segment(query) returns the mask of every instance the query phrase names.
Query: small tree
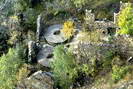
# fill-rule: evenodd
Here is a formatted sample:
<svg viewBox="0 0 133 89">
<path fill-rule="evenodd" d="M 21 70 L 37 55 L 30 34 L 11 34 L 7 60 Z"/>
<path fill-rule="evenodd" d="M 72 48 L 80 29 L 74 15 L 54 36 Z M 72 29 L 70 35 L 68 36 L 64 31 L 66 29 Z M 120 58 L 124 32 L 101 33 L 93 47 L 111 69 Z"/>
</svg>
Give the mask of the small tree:
<svg viewBox="0 0 133 89">
<path fill-rule="evenodd" d="M 16 82 L 16 74 L 18 70 L 18 69 L 22 63 L 22 59 L 23 59 L 21 52 L 22 54 L 21 50 L 22 51 L 21 49 L 16 49 L 10 48 L 7 54 L 2 56 L 1 58 L 0 56 L 0 89 L 14 89 Z"/>
<path fill-rule="evenodd" d="M 119 16 L 118 21 L 118 25 L 120 28 L 121 29 L 117 32 L 120 34 L 128 34 L 133 35 L 133 9 L 130 2 L 129 4 L 128 2 L 128 6 L 124 9 L 122 10 Z"/>
<path fill-rule="evenodd" d="M 75 67 L 74 57 L 73 57 L 72 53 L 67 50 L 64 49 L 64 46 L 60 45 L 62 46 L 57 46 L 54 51 L 54 60 L 52 64 L 51 64 L 53 71 L 55 80 L 57 81 L 57 86 L 58 84 L 61 88 L 62 89 L 68 89 L 68 88 L 73 82 L 74 78 L 76 75 L 77 74 L 74 69 Z"/>
</svg>

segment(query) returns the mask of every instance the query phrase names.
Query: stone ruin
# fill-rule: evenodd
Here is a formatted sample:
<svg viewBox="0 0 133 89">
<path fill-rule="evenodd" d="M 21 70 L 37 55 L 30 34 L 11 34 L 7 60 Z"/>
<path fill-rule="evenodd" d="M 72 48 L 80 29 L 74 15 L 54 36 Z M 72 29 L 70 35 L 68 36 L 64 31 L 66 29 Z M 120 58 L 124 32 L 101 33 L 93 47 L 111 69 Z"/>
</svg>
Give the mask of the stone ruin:
<svg viewBox="0 0 133 89">
<path fill-rule="evenodd" d="M 63 43 L 64 42 L 67 40 L 60 31 L 62 27 L 63 24 L 62 24 L 65 20 L 62 19 L 60 23 L 55 20 L 51 21 L 53 20 L 48 20 L 46 19 L 50 17 L 47 13 L 46 15 L 42 16 L 44 15 L 39 15 L 37 21 L 37 30 L 36 37 L 38 41 L 43 40 L 44 42 L 44 40 L 51 44 Z M 96 20 L 94 13 L 93 14 L 91 10 L 86 10 L 85 13 L 85 23 L 90 30 L 97 29 L 104 30 L 108 35 L 111 32 L 115 33 L 119 28 L 117 24 L 118 18 L 118 16 L 123 8 L 124 8 L 129 4 L 127 3 L 120 2 L 120 8 L 118 13 L 114 13 L 114 19 L 113 21 L 105 20 L 107 19 L 103 20 Z M 42 17 L 45 20 L 43 21 L 42 22 Z M 51 23 L 47 24 L 49 22 Z M 55 21 L 57 23 L 54 23 Z M 52 23 L 54 24 L 49 24 Z"/>
<path fill-rule="evenodd" d="M 114 13 L 114 20 L 113 21 L 103 20 L 102 21 L 96 20 L 94 13 L 93 14 L 91 10 L 86 10 L 85 17 L 85 23 L 88 25 L 89 29 L 98 29 L 107 31 L 111 30 L 115 30 L 115 31 L 119 29 L 118 24 L 117 26 L 118 17 L 122 9 L 123 9 L 129 4 L 127 3 L 120 2 L 120 8 L 118 13 Z"/>
<path fill-rule="evenodd" d="M 60 30 L 63 28 L 63 24 L 62 24 L 65 20 L 62 19 L 58 21 L 56 20 L 51 19 L 47 20 L 47 18 L 49 18 L 53 17 L 48 15 L 52 13 L 47 13 L 49 14 L 42 15 L 42 14 L 38 16 L 37 23 L 37 30 L 36 37 L 38 42 L 43 41 L 44 43 L 44 41 L 50 44 L 56 44 L 65 42 L 67 39 L 64 35 Z"/>
<path fill-rule="evenodd" d="M 44 17 L 44 21 L 42 21 L 42 18 L 43 16 L 39 15 L 37 21 L 37 32 L 36 34 L 37 42 L 40 43 L 40 38 L 41 40 L 43 36 L 45 38 L 42 40 L 46 42 L 38 46 L 36 45 L 39 45 L 35 42 L 29 42 L 29 60 L 32 61 L 36 59 L 38 63 L 46 67 L 49 67 L 49 63 L 52 59 L 53 53 L 52 55 L 54 46 L 48 45 L 50 44 L 54 45 L 52 44 L 62 43 L 66 41 L 67 39 L 66 40 L 60 32 L 61 28 L 62 28 L 62 24 L 60 23 L 56 23 L 47 25 L 44 23 L 47 23 L 47 16 L 46 18 Z M 124 3 L 120 2 L 120 11 L 118 13 L 114 13 L 114 19 L 113 21 L 101 20 L 103 21 L 96 20 L 95 15 L 90 11 L 92 10 L 86 10 L 85 17 L 85 22 L 89 28 L 93 30 L 94 29 L 98 29 L 103 30 L 108 33 L 113 30 L 114 31 L 118 30 L 119 28 L 117 24 L 118 16 L 123 8 L 125 8 L 128 4 L 129 3 Z M 39 51 L 36 54 L 35 48 L 38 48 Z M 35 45 L 36 47 L 34 48 L 33 46 Z M 64 21 L 63 19 L 62 21 Z"/>
</svg>

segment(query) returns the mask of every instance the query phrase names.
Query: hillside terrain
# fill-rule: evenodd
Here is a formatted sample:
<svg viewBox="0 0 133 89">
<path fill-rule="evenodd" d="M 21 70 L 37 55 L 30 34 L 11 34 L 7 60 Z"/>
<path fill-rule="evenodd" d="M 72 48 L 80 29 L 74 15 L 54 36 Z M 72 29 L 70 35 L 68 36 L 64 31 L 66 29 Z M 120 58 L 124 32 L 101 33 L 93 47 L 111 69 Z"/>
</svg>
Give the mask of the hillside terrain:
<svg viewBox="0 0 133 89">
<path fill-rule="evenodd" d="M 133 89 L 133 0 L 0 0 L 0 89 Z"/>
</svg>

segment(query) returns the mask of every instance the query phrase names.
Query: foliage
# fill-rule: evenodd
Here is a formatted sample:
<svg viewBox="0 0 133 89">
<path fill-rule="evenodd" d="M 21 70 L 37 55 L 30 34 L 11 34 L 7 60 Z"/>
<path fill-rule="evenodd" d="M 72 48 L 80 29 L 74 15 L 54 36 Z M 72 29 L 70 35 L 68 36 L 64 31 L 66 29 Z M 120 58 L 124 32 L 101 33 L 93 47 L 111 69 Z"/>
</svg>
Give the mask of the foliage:
<svg viewBox="0 0 133 89">
<path fill-rule="evenodd" d="M 22 12 L 26 10 L 27 7 L 28 9 L 28 5 L 27 1 L 29 0 L 16 0 L 13 6 L 15 7 L 13 7 L 15 11 L 15 13 L 20 12 Z"/>
<path fill-rule="evenodd" d="M 119 57 L 121 56 L 115 56 L 112 60 L 111 64 L 112 66 L 116 65 L 119 66 L 124 65 L 124 61 Z"/>
<path fill-rule="evenodd" d="M 104 58 L 102 62 L 103 69 L 104 67 L 105 69 L 108 68 L 106 69 L 111 68 L 112 61 L 115 55 L 115 50 L 111 51 L 107 51 L 104 56 Z"/>
<path fill-rule="evenodd" d="M 39 11 L 32 8 L 28 8 L 30 9 L 27 9 L 23 12 L 25 16 L 24 21 L 22 23 L 22 27 L 27 30 L 37 31 L 36 30 L 36 20 L 37 18 L 40 13 Z"/>
<path fill-rule="evenodd" d="M 17 73 L 16 77 L 17 81 L 21 82 L 21 81 L 27 77 L 30 72 L 28 69 L 28 65 L 27 64 L 23 64 L 23 65 L 19 70 Z"/>
<path fill-rule="evenodd" d="M 65 49 L 63 45 L 60 45 L 56 47 L 54 51 L 54 59 L 51 65 L 53 70 L 54 76 L 54 77 L 56 81 L 62 89 L 68 89 L 69 86 L 73 83 L 74 79 L 76 76 L 77 72 L 75 71 L 75 67 L 76 65 L 74 61 L 74 57 L 71 52 L 70 52 L 66 49 Z"/>
<path fill-rule="evenodd" d="M 81 8 L 85 5 L 87 4 L 88 0 L 73 0 L 74 5 L 79 8 L 80 7 Z"/>
<path fill-rule="evenodd" d="M 52 1 L 48 1 L 44 2 L 46 3 L 46 10 L 53 11 L 58 11 L 69 10 L 73 8 L 74 6 L 72 2 L 72 0 L 50 0 Z"/>
<path fill-rule="evenodd" d="M 131 3 L 128 3 L 128 6 L 124 9 L 122 10 L 119 16 L 118 20 L 118 24 L 120 28 L 120 31 L 119 29 L 118 34 L 128 34 L 132 35 L 133 33 L 133 13 L 132 15 L 133 11 L 133 6 L 132 8 Z"/>
<path fill-rule="evenodd" d="M 34 40 L 35 42 L 36 38 L 35 33 L 32 31 L 28 31 L 27 36 L 28 34 L 28 40 Z"/>
<path fill-rule="evenodd" d="M 79 72 L 86 74 L 88 76 L 93 76 L 94 77 L 98 71 L 98 70 L 95 63 L 97 62 L 93 63 L 95 64 L 91 63 L 93 64 L 84 64 L 80 65 L 77 67 L 77 71 L 81 71 Z"/>
<path fill-rule="evenodd" d="M 0 73 L 0 77 L 1 75 L 0 80 L 0 86 L 1 84 L 0 89 L 13 89 L 15 85 L 16 81 L 16 73 L 18 70 L 18 69 L 23 62 L 22 49 L 20 48 L 15 49 L 11 48 L 10 48 L 7 54 L 2 56 L 0 59 L 0 71 L 1 69 Z"/>
<path fill-rule="evenodd" d="M 20 40 L 21 36 L 22 33 L 18 31 L 14 30 L 12 31 L 10 31 L 10 40 L 9 38 L 8 43 L 12 45 L 17 43 L 20 42 L 21 38 Z"/>
<path fill-rule="evenodd" d="M 127 66 L 120 66 L 114 65 L 112 68 L 112 80 L 113 78 L 114 82 L 117 82 L 123 78 L 129 71 L 129 67 Z"/>
<path fill-rule="evenodd" d="M 75 31 L 74 27 L 74 23 L 71 21 L 66 21 L 63 26 L 63 29 L 60 31 L 66 36 L 64 37 L 69 38 L 73 36 Z"/>
<path fill-rule="evenodd" d="M 98 43 L 102 42 L 102 38 L 101 40 L 102 36 L 102 31 L 98 30 L 94 30 L 96 31 L 84 31 L 79 33 L 78 36 L 77 40 L 79 40 L 85 42 L 93 42 Z"/>
</svg>

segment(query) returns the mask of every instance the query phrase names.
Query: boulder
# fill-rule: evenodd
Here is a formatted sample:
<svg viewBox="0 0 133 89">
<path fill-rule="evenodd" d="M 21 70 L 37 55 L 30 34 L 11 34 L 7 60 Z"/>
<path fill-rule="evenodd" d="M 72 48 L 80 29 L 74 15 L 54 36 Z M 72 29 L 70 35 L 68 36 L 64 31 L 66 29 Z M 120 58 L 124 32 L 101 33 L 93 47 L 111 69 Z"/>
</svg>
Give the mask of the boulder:
<svg viewBox="0 0 133 89">
<path fill-rule="evenodd" d="M 50 67 L 50 61 L 52 61 L 53 57 L 53 49 L 54 47 L 47 44 L 44 44 L 39 51 L 37 55 L 37 62 L 42 65 L 46 67 Z"/>
<path fill-rule="evenodd" d="M 35 73 L 28 78 L 24 80 L 24 81 L 19 84 L 18 85 L 16 88 L 17 89 L 53 89 L 54 82 L 51 77 L 51 74 L 49 72 L 45 72 L 39 71 Z"/>
<path fill-rule="evenodd" d="M 36 43 L 33 41 L 29 41 L 28 44 L 28 62 L 35 62 L 36 60 L 37 47 Z"/>
</svg>

